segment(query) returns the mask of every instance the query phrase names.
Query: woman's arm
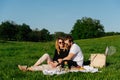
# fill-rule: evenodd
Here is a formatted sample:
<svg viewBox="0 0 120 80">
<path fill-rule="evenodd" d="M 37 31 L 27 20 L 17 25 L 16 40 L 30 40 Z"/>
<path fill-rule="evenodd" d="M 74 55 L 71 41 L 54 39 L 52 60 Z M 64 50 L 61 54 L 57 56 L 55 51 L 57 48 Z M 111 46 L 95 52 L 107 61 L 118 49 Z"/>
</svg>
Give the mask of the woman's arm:
<svg viewBox="0 0 120 80">
<path fill-rule="evenodd" d="M 69 53 L 67 57 L 63 58 L 63 60 L 71 60 L 73 58 L 75 54 L 71 53 Z"/>
<path fill-rule="evenodd" d="M 56 48 L 55 50 L 53 58 L 53 61 L 57 61 L 58 58 L 58 54 Z"/>
</svg>

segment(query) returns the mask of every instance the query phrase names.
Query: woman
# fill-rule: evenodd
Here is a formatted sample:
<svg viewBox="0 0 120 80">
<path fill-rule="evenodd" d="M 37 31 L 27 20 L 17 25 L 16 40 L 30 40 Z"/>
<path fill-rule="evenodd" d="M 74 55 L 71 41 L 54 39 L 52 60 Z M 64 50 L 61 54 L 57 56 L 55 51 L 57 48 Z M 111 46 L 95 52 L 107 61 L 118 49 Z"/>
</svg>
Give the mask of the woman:
<svg viewBox="0 0 120 80">
<path fill-rule="evenodd" d="M 18 65 L 18 68 L 23 71 L 28 71 L 26 70 L 35 71 L 40 71 L 46 69 L 52 69 L 57 67 L 57 65 L 61 63 L 62 59 L 66 57 L 68 55 L 69 51 L 69 49 L 68 51 L 64 45 L 64 39 L 60 37 L 58 39 L 57 37 L 55 44 L 55 49 L 56 47 L 53 59 L 50 57 L 50 55 L 46 53 L 41 57 L 39 59 L 34 65 L 30 67 Z M 41 64 L 45 61 L 47 61 L 47 64 L 43 64 L 45 65 Z"/>
</svg>

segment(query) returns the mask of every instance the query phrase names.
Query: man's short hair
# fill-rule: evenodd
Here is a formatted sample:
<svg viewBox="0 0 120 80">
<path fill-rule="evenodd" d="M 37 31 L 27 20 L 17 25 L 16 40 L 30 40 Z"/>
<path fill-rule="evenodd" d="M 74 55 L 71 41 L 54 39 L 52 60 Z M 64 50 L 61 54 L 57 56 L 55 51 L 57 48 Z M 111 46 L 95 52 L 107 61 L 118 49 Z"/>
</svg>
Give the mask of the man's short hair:
<svg viewBox="0 0 120 80">
<path fill-rule="evenodd" d="M 66 35 L 64 40 L 69 40 L 69 42 L 73 42 L 73 39 L 71 35 Z"/>
</svg>

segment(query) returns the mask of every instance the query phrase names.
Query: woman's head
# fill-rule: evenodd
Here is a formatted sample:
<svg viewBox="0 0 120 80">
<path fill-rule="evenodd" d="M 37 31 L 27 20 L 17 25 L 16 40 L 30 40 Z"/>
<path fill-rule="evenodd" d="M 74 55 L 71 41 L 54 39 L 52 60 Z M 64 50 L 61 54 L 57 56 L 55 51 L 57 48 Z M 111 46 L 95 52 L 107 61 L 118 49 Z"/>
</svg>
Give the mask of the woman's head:
<svg viewBox="0 0 120 80">
<path fill-rule="evenodd" d="M 56 39 L 55 46 L 58 52 L 61 51 L 59 50 L 64 48 L 64 38 L 60 37 Z"/>
</svg>

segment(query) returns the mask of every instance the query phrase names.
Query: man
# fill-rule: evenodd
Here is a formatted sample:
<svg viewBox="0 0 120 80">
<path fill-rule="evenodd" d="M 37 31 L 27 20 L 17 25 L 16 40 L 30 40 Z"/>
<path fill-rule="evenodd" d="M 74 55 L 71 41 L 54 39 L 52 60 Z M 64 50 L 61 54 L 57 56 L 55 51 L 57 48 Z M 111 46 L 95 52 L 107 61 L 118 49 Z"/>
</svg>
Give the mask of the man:
<svg viewBox="0 0 120 80">
<path fill-rule="evenodd" d="M 83 65 L 83 61 L 84 57 L 81 49 L 77 44 L 73 42 L 73 40 L 72 36 L 68 35 L 67 37 L 66 35 L 64 42 L 65 44 L 69 49 L 70 50 L 68 56 L 62 59 L 65 60 L 71 60 L 76 62 L 78 66 L 82 66 Z"/>
</svg>

